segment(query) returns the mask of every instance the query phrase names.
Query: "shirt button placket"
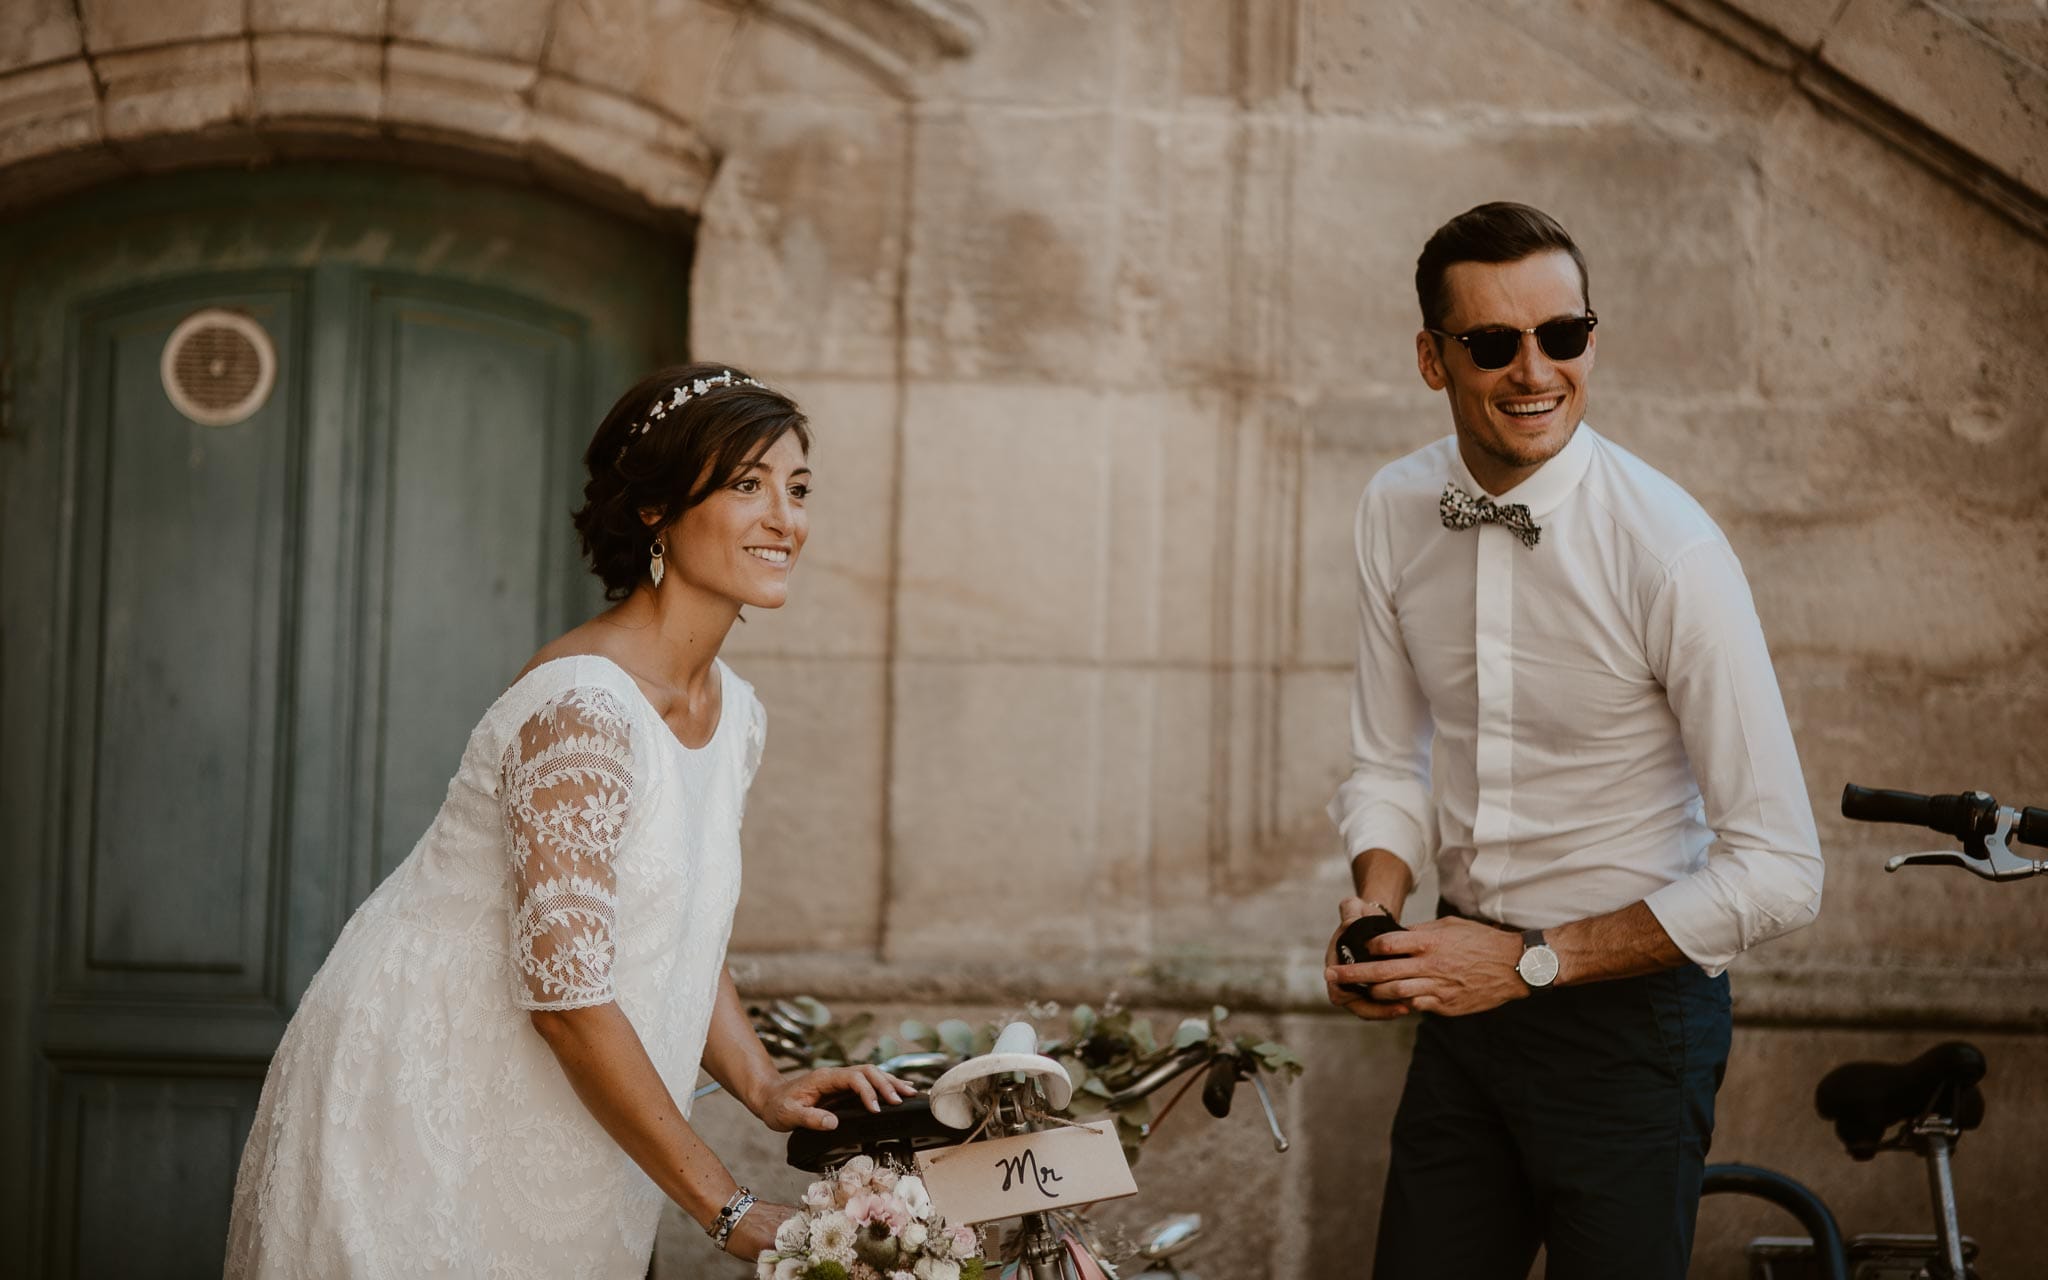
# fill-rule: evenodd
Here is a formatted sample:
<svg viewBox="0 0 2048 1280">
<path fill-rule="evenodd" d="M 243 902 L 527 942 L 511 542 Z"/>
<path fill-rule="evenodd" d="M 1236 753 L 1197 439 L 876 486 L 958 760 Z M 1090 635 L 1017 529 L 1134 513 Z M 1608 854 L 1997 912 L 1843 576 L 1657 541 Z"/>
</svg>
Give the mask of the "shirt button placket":
<svg viewBox="0 0 2048 1280">
<path fill-rule="evenodd" d="M 1473 834 L 1475 853 L 1470 879 L 1479 897 L 1475 909 L 1493 919 L 1502 919 L 1500 886 L 1506 873 L 1512 807 L 1514 551 L 1519 548 L 1513 534 L 1500 526 L 1480 525 L 1475 574 L 1476 773 L 1477 790 Z"/>
</svg>

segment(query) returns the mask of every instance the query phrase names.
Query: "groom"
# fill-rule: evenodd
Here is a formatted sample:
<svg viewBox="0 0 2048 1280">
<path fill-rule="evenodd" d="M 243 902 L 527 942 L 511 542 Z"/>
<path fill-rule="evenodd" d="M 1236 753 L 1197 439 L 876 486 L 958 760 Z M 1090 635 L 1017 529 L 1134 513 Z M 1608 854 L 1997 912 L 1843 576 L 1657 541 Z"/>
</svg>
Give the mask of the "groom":
<svg viewBox="0 0 2048 1280">
<path fill-rule="evenodd" d="M 1741 951 L 1813 920 L 1823 877 L 1815 827 L 1777 683 L 1742 570 L 1720 529 L 1680 487 L 1583 423 L 1597 342 L 1583 254 L 1556 220 L 1528 206 L 1500 203 L 1470 209 L 1434 232 L 1417 262 L 1419 372 L 1448 401 L 1454 434 L 1382 469 L 1366 487 L 1355 524 L 1360 630 L 1351 713 L 1352 771 L 1329 808 L 1351 855 L 1356 895 L 1339 908 L 1344 923 L 1376 911 L 1396 916 L 1429 861 L 1439 874 L 1438 918 L 1375 939 L 1368 962 L 1326 970 L 1331 1002 L 1368 1021 L 1422 1014 L 1394 1132 L 1374 1270 L 1377 1280 L 1523 1278 L 1543 1245 L 1550 1280 L 1683 1278 L 1731 1028 L 1725 967 Z"/>
</svg>

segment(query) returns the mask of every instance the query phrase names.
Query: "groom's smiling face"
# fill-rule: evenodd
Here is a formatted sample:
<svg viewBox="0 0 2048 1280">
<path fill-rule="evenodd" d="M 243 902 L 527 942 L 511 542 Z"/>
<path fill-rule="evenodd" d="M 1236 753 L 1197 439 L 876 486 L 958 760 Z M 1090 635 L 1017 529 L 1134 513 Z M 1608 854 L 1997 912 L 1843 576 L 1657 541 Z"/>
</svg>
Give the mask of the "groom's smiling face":
<svg viewBox="0 0 2048 1280">
<path fill-rule="evenodd" d="M 1430 388 L 1448 392 L 1461 455 L 1476 480 L 1494 494 L 1507 491 L 1564 448 L 1584 417 L 1598 331 L 1594 331 L 1582 355 L 1561 362 L 1545 356 L 1533 334 L 1523 334 L 1516 358 L 1501 370 L 1479 370 L 1461 343 L 1423 331 L 1417 339 L 1419 369 Z M 1526 330 L 1550 320 L 1586 315 L 1584 288 L 1577 266 L 1568 253 L 1553 250 L 1507 263 L 1458 262 L 1445 269 L 1446 310 L 1442 329 L 1454 335 L 1497 326 Z"/>
</svg>

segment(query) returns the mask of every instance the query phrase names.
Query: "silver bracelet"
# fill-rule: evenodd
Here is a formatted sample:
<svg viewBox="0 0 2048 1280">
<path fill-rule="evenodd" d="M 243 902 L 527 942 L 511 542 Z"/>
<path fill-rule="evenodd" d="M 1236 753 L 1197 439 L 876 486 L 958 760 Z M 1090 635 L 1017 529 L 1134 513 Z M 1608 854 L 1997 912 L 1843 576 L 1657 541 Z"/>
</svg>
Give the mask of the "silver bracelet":
<svg viewBox="0 0 2048 1280">
<path fill-rule="evenodd" d="M 733 1194 L 706 1228 L 707 1234 L 720 1252 L 724 1252 L 729 1238 L 739 1223 L 757 1202 L 757 1198 L 748 1188 L 741 1186 Z"/>
</svg>

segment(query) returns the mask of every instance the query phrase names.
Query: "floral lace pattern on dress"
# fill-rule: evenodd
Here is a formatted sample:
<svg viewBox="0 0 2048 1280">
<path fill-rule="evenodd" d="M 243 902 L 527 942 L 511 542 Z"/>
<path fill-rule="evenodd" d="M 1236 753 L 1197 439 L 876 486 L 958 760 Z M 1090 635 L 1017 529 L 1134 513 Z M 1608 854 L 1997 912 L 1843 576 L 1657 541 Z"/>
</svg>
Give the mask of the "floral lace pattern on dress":
<svg viewBox="0 0 2048 1280">
<path fill-rule="evenodd" d="M 523 1009 L 567 1009 L 597 1005 L 613 1001 L 612 966 L 616 951 L 617 891 L 614 862 L 624 838 L 634 784 L 629 720 L 626 708 L 612 692 L 579 686 L 549 701 L 525 721 L 506 747 L 500 770 L 500 804 L 510 852 L 512 884 L 511 956 L 520 983 L 514 1002 Z"/>
</svg>

